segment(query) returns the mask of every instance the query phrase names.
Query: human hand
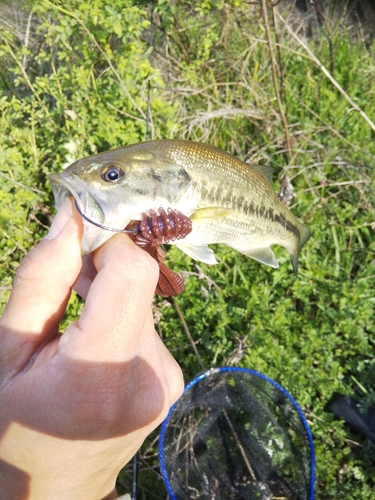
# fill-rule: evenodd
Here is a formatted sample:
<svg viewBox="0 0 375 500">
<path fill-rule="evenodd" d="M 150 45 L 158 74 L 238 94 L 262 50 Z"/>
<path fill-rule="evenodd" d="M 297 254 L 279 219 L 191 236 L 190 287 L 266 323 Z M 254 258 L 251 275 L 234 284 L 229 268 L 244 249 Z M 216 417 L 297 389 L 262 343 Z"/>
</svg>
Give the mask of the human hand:
<svg viewBox="0 0 375 500">
<path fill-rule="evenodd" d="M 93 260 L 96 270 L 80 275 L 82 262 L 80 247 L 81 219 L 73 210 L 71 202 L 67 200 L 57 214 L 48 237 L 27 255 L 19 268 L 8 305 L 0 321 L 0 484 L 2 500 L 45 499 L 93 500 L 116 497 L 114 486 L 118 472 L 131 458 L 147 436 L 165 417 L 169 408 L 181 394 L 183 383 L 180 369 L 154 330 L 151 304 L 158 277 L 158 267 L 155 261 L 123 234 L 117 234 L 94 253 Z M 87 301 L 79 320 L 70 324 L 63 335 L 58 334 L 59 323 L 63 317 L 72 288 L 79 276 L 77 287 Z"/>
</svg>

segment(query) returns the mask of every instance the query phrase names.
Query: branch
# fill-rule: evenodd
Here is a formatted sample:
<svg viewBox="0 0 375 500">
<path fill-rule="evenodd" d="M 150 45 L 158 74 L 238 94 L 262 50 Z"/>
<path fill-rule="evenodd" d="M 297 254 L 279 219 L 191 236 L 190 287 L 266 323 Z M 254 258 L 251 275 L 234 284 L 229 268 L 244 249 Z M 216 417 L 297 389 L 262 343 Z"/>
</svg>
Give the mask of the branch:
<svg viewBox="0 0 375 500">
<path fill-rule="evenodd" d="M 15 180 L 8 176 L 4 173 L 0 171 L 0 176 L 1 176 L 10 182 L 26 190 L 34 192 L 39 194 L 46 195 L 46 193 L 36 188 L 33 188 L 26 185 Z"/>
<path fill-rule="evenodd" d="M 334 78 L 331 74 L 323 65 L 320 61 L 311 50 L 304 42 L 290 27 L 287 23 L 277 11 L 275 11 L 278 18 L 284 25 L 291 36 L 298 42 L 301 47 L 303 47 L 310 57 L 324 74 L 344 97 L 347 101 L 352 107 L 354 109 L 359 112 L 363 119 L 370 125 L 371 129 L 375 132 L 375 125 L 371 119 L 367 115 L 352 99 Z M 263 3 L 266 0 L 262 0 Z"/>
<path fill-rule="evenodd" d="M 261 0 L 262 11 L 265 27 L 267 39 L 271 62 L 272 74 L 276 97 L 279 109 L 280 114 L 284 129 L 287 148 L 289 156 L 290 162 L 293 156 L 290 138 L 287 121 L 285 115 L 282 104 L 279 91 L 277 79 L 276 63 L 273 50 L 271 34 L 268 18 L 266 0 Z"/>
<path fill-rule="evenodd" d="M 207 370 L 198 351 L 194 341 L 192 337 L 186 322 L 179 307 L 178 303 L 175 297 L 171 297 L 173 304 L 180 319 L 183 325 L 185 331 L 188 337 L 190 343 L 192 347 L 200 365 L 203 370 Z"/>
<path fill-rule="evenodd" d="M 125 85 L 121 77 L 116 69 L 113 65 L 110 59 L 106 53 L 98 43 L 93 35 L 82 20 L 78 16 L 72 12 L 70 12 L 63 8 L 53 4 L 49 0 L 45 0 L 45 2 L 55 9 L 62 13 L 71 17 L 77 21 L 82 27 L 86 32 L 91 40 L 106 60 L 109 66 L 116 77 L 119 83 L 120 87 L 124 92 L 131 103 L 134 107 L 141 115 L 146 121 L 146 115 L 140 107 L 136 103 L 132 97 L 129 91 Z"/>
</svg>

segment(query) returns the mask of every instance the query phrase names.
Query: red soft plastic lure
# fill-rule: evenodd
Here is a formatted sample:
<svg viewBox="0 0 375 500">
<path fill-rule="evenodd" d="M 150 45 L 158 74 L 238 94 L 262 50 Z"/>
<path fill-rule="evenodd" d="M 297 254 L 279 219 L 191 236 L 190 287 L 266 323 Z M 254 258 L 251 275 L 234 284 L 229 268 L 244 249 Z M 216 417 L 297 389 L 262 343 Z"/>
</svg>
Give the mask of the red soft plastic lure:
<svg viewBox="0 0 375 500">
<path fill-rule="evenodd" d="M 164 262 L 165 258 L 165 253 L 159 245 L 184 238 L 192 231 L 192 223 L 190 219 L 179 211 L 168 208 L 166 212 L 163 208 L 159 208 L 159 216 L 154 210 L 150 210 L 150 217 L 143 213 L 142 221 L 133 221 L 128 225 L 126 229 L 134 231 L 129 235 L 134 242 L 148 252 L 159 264 L 159 279 L 155 293 L 163 297 L 176 296 L 184 290 L 184 283 L 182 278 L 176 273 L 166 266 Z"/>
</svg>

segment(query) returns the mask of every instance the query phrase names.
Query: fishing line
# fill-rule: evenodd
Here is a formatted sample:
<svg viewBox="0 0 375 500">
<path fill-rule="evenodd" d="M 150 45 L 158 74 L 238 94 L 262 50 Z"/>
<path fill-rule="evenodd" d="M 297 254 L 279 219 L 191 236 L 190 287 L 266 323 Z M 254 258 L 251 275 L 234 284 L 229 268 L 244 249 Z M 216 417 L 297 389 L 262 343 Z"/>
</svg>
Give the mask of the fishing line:
<svg viewBox="0 0 375 500">
<path fill-rule="evenodd" d="M 149 139 L 149 131 L 151 112 L 151 82 L 149 78 L 147 86 L 147 102 L 146 125 L 146 129 L 145 140 L 148 141 Z M 150 35 L 149 46 L 153 49 L 154 41 L 154 7 L 152 3 L 150 5 Z M 151 58 L 153 50 L 152 49 L 149 56 L 149 62 L 151 67 Z"/>
<path fill-rule="evenodd" d="M 132 485 L 131 500 L 137 500 L 138 494 L 138 487 L 139 457 L 139 451 L 137 451 L 133 457 L 132 480 Z M 151 114 L 151 82 L 149 77 L 147 85 L 147 104 L 146 121 L 146 125 L 145 140 L 148 141 L 149 139 L 150 120 Z M 149 46 L 152 50 L 150 51 L 149 58 L 149 62 L 151 67 L 151 58 L 153 50 L 154 42 L 154 6 L 153 2 L 150 2 L 150 31 Z"/>
<path fill-rule="evenodd" d="M 105 226 L 92 220 L 84 214 L 82 212 L 78 206 L 76 199 L 75 202 L 75 206 L 77 210 L 82 217 L 83 218 L 90 223 L 98 227 L 109 231 L 121 233 L 134 233 L 138 231 L 136 230 L 118 229 Z"/>
<path fill-rule="evenodd" d="M 88 222 L 102 229 L 107 230 L 112 232 L 123 233 L 136 233 L 137 230 L 118 229 L 105 226 L 92 220 L 82 212 L 78 206 L 76 199 L 75 204 L 77 210 L 82 217 Z M 149 139 L 149 133 L 151 117 L 151 83 L 149 78 L 147 86 L 147 102 L 146 121 L 146 125 L 145 140 L 148 141 Z M 154 6 L 152 2 L 150 5 L 150 32 L 149 47 L 153 48 L 154 42 Z M 151 50 L 149 57 L 150 66 L 151 64 L 151 60 L 152 52 Z M 132 500 L 135 500 L 135 496 Z"/>
</svg>

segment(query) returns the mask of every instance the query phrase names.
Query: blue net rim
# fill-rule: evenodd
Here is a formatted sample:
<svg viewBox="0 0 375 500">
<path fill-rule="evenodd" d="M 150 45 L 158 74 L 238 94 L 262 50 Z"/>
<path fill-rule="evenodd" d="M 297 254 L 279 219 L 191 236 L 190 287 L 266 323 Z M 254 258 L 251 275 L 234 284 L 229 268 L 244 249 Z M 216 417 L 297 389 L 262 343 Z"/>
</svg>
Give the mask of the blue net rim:
<svg viewBox="0 0 375 500">
<path fill-rule="evenodd" d="M 286 389 L 276 382 L 263 374 L 254 370 L 237 367 L 221 367 L 219 368 L 213 368 L 197 376 L 187 384 L 184 390 L 184 394 L 200 381 L 214 374 L 221 372 L 240 372 L 250 374 L 258 377 L 270 383 L 284 394 L 289 399 L 296 409 L 304 426 L 308 438 L 310 449 L 310 491 L 309 500 L 314 500 L 315 472 L 315 454 L 312 434 L 305 416 L 302 410 L 294 398 Z M 164 441 L 166 429 L 174 409 L 178 402 L 178 400 L 170 409 L 167 416 L 162 425 L 159 440 L 159 460 L 162 477 L 171 500 L 177 500 L 174 494 L 166 471 L 164 455 Z"/>
</svg>

